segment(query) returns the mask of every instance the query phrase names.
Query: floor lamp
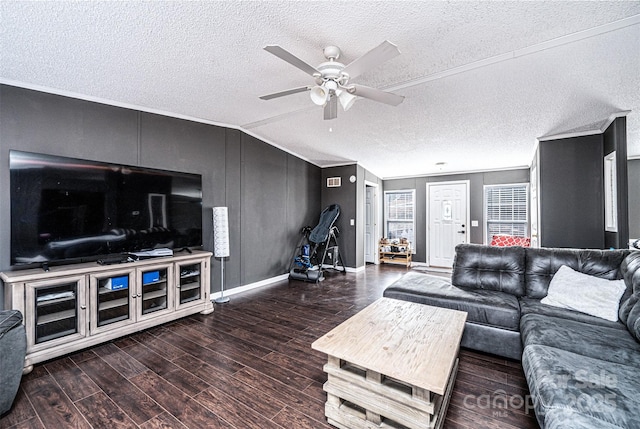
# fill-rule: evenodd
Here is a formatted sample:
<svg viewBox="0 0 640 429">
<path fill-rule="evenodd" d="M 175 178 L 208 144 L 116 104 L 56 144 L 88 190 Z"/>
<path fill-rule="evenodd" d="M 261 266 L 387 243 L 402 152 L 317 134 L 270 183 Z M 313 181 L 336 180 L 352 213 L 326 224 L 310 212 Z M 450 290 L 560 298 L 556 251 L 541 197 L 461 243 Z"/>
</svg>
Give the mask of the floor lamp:
<svg viewBox="0 0 640 429">
<path fill-rule="evenodd" d="M 229 298 L 224 296 L 224 259 L 229 256 L 229 237 L 228 214 L 228 207 L 213 207 L 213 218 L 214 240 L 214 256 L 221 259 L 221 295 L 214 300 L 216 303 L 221 304 L 229 302 Z"/>
</svg>

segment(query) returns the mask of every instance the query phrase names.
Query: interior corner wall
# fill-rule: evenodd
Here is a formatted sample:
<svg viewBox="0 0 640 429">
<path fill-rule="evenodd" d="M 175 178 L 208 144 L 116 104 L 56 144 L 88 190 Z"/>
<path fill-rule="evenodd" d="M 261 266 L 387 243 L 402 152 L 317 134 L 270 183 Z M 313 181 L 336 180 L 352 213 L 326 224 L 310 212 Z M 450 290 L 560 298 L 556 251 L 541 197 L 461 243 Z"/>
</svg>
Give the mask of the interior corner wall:
<svg viewBox="0 0 640 429">
<path fill-rule="evenodd" d="M 468 226 L 469 234 L 469 242 L 478 244 L 487 243 L 484 234 L 484 185 L 529 183 L 529 169 L 520 169 L 449 175 L 427 176 L 409 178 L 384 180 L 383 191 L 415 189 L 416 201 L 416 233 L 415 253 L 412 261 L 427 263 L 427 246 L 428 242 L 427 225 L 428 220 L 426 187 L 427 183 L 449 182 L 456 181 L 469 181 L 469 204 L 470 220 L 478 220 L 478 227 Z"/>
<path fill-rule="evenodd" d="M 285 274 L 298 239 L 298 232 L 303 225 L 316 222 L 320 211 L 320 168 L 237 130 L 97 103 L 0 84 L 0 202 L 0 271 L 10 268 L 10 222 L 9 151 L 13 149 L 128 165 L 148 167 L 201 174 L 203 179 L 203 248 L 212 250 L 212 206 L 229 206 L 230 222 L 231 255 L 225 264 L 225 285 L 227 289 Z M 220 290 L 219 261 L 214 257 L 211 282 L 213 292 Z"/>
<path fill-rule="evenodd" d="M 365 222 L 365 213 L 364 209 L 365 205 L 365 177 L 366 175 L 365 170 L 362 166 L 358 165 L 356 167 L 356 181 L 355 185 L 356 191 L 356 198 L 355 237 L 355 267 L 363 267 L 365 264 L 364 236 Z"/>
<path fill-rule="evenodd" d="M 374 235 L 373 240 L 375 241 L 374 246 L 374 260 L 378 261 L 378 240 L 383 237 L 384 225 L 384 202 L 383 193 L 384 181 L 373 173 L 359 166 L 363 173 L 363 179 L 358 178 L 358 182 L 363 196 L 362 204 L 357 207 L 360 211 L 359 216 L 360 221 L 358 230 L 361 234 L 359 241 L 362 245 L 362 267 L 366 264 L 365 258 L 366 258 L 365 240 L 366 214 L 365 210 L 366 198 L 366 189 L 369 184 L 377 185 L 374 194 L 376 212 L 373 219 L 375 223 Z"/>
<path fill-rule="evenodd" d="M 335 224 L 340 232 L 338 239 L 339 248 L 343 258 L 343 261 L 346 267 L 354 268 L 358 267 L 357 236 L 356 220 L 358 213 L 358 194 L 357 187 L 361 185 L 364 186 L 364 180 L 358 180 L 358 166 L 355 164 L 350 165 L 322 168 L 321 191 L 321 208 L 316 215 L 315 221 L 312 225 L 316 225 L 319 219 L 320 211 L 332 204 L 336 204 L 340 205 L 341 213 Z M 327 177 L 341 177 L 341 187 L 327 187 Z M 352 175 L 356 176 L 356 183 L 351 183 L 349 179 Z M 364 264 L 363 257 L 361 265 Z M 352 218 L 354 225 L 351 225 Z M 357 226 L 360 228 L 360 221 Z"/>
<path fill-rule="evenodd" d="M 640 239 L 640 159 L 628 160 L 628 205 L 629 227 L 629 239 Z"/>
<path fill-rule="evenodd" d="M 543 141 L 539 143 L 539 160 L 538 171 L 540 183 L 538 191 L 540 212 L 539 220 L 541 247 L 587 248 L 602 249 L 604 244 L 603 140 L 602 134 Z"/>
<path fill-rule="evenodd" d="M 616 167 L 617 231 L 615 232 L 604 231 L 605 248 L 627 248 L 629 236 L 629 211 L 628 190 L 629 186 L 628 175 L 626 117 L 617 117 L 603 133 L 603 144 L 604 150 L 603 155 L 606 156 L 615 151 L 616 153 Z"/>
</svg>

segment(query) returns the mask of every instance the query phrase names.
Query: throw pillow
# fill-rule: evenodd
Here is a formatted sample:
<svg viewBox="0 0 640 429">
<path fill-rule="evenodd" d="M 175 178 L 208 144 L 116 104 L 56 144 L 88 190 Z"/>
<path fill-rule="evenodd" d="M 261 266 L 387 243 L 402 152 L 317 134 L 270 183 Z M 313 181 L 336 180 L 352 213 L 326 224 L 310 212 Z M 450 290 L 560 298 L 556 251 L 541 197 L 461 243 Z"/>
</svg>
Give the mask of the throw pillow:
<svg viewBox="0 0 640 429">
<path fill-rule="evenodd" d="M 492 246 L 499 246 L 504 247 L 515 246 L 530 247 L 530 242 L 531 242 L 529 237 L 521 237 L 509 235 L 493 235 L 492 240 L 490 244 Z"/>
<path fill-rule="evenodd" d="M 625 280 L 611 280 L 600 278 L 575 271 L 564 264 L 558 270 L 551 280 L 546 297 L 542 299 L 541 303 L 553 306 L 574 310 L 611 321 L 617 321 L 620 300 L 626 289 Z"/>
</svg>

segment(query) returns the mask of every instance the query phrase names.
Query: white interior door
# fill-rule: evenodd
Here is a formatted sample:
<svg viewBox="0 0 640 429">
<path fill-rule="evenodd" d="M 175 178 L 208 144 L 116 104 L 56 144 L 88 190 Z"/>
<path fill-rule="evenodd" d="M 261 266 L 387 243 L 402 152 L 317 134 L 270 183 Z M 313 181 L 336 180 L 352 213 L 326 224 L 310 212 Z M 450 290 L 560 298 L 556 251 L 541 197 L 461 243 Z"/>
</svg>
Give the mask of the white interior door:
<svg viewBox="0 0 640 429">
<path fill-rule="evenodd" d="M 468 182 L 446 182 L 444 183 L 427 183 L 427 190 L 428 212 L 427 239 L 429 254 L 429 266 L 452 268 L 455 254 L 455 245 L 468 242 Z"/>
<path fill-rule="evenodd" d="M 375 187 L 370 186 L 366 186 L 365 199 L 365 233 L 364 231 L 365 239 L 365 263 L 375 263 L 376 259 L 375 226 Z"/>
</svg>

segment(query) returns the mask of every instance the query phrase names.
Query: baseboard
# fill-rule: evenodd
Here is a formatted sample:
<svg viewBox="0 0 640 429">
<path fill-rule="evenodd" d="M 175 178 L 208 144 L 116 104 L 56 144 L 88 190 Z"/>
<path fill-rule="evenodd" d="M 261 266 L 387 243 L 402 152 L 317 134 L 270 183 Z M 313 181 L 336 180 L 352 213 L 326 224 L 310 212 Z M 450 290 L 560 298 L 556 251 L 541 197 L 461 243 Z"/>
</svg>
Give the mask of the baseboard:
<svg viewBox="0 0 640 429">
<path fill-rule="evenodd" d="M 282 281 L 289 279 L 289 274 L 287 273 L 278 276 L 266 279 L 260 281 L 245 285 L 232 288 L 224 291 L 224 296 L 231 296 L 240 293 L 256 289 L 276 283 Z M 346 271 L 350 273 L 355 273 L 360 272 L 365 270 L 365 266 L 353 268 L 354 267 L 345 267 Z M 222 292 L 211 293 L 211 302 L 218 298 L 222 296 Z M 334 268 L 330 265 L 322 268 Z"/>
<path fill-rule="evenodd" d="M 230 296 L 255 289 L 273 284 L 278 282 L 283 281 L 288 279 L 289 275 L 288 273 L 279 276 L 273 277 L 249 284 L 232 288 L 224 291 L 224 296 Z M 216 292 L 211 294 L 211 299 L 212 301 L 222 296 L 222 292 Z"/>
</svg>

